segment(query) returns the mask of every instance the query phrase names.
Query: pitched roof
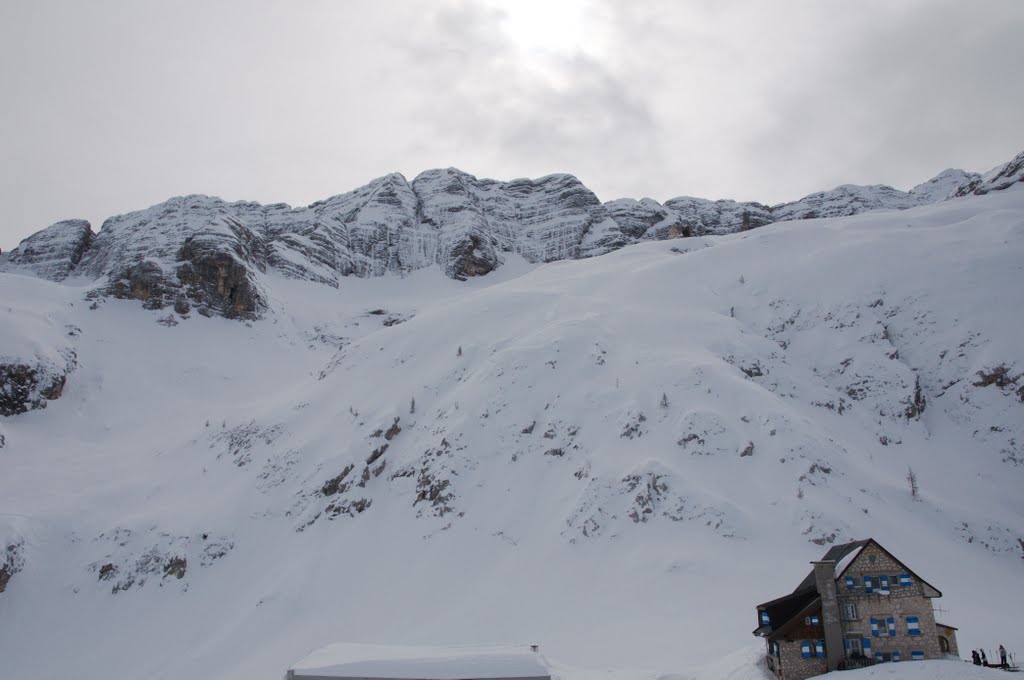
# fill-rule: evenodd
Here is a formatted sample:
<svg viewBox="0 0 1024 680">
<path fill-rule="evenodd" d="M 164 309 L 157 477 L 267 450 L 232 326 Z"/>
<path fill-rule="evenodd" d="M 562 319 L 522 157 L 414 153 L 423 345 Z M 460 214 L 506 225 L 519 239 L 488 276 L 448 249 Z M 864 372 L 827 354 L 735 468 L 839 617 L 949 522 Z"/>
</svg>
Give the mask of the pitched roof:
<svg viewBox="0 0 1024 680">
<path fill-rule="evenodd" d="M 765 635 L 778 630 L 819 597 L 815 589 L 810 591 L 796 592 L 782 597 L 775 600 L 758 605 L 757 609 L 768 613 L 770 623 L 768 627 L 762 626 L 753 632 L 757 635 Z"/>
<path fill-rule="evenodd" d="M 819 561 L 832 561 L 839 562 L 850 553 L 863 547 L 873 540 L 871 538 L 832 546 Z M 813 568 L 812 571 L 805 577 L 793 592 L 800 592 L 806 590 L 814 590 L 816 593 L 816 582 Z"/>
</svg>

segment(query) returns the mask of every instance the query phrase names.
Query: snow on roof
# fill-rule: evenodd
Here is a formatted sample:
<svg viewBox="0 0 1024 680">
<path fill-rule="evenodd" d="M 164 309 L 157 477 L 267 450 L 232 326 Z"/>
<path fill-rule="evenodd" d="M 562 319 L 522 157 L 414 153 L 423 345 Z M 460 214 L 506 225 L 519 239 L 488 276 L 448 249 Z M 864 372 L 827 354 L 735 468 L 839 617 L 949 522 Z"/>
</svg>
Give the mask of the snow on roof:
<svg viewBox="0 0 1024 680">
<path fill-rule="evenodd" d="M 550 678 L 550 671 L 543 656 L 526 645 L 482 645 L 449 647 L 403 646 L 345 643 L 336 643 L 315 651 L 293 666 L 291 670 L 296 678 L 307 676 L 334 678 L 368 678 L 452 680 L 495 678 Z"/>
<path fill-rule="evenodd" d="M 863 545 L 851 551 L 836 563 L 834 574 L 834 578 L 839 578 L 846 569 L 859 554 L 863 549 Z"/>
</svg>

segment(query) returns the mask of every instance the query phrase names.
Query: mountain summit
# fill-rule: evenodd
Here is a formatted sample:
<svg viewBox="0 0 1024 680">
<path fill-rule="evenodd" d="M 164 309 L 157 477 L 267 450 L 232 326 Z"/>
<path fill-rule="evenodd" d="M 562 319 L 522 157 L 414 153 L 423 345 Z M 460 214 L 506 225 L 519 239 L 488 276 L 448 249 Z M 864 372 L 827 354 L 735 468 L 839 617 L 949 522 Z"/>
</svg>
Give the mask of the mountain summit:
<svg viewBox="0 0 1024 680">
<path fill-rule="evenodd" d="M 563 174 L 504 182 L 478 178 L 453 168 L 425 171 L 410 182 L 395 172 L 359 188 L 297 209 L 284 204 L 230 203 L 214 197 L 196 195 L 173 198 L 144 210 L 109 218 L 96 235 L 85 220 L 62 221 L 27 238 L 0 263 L 0 270 L 21 271 L 59 282 L 69 277 L 104 281 L 103 294 L 141 300 L 148 308 L 170 307 L 245 319 L 259 318 L 268 305 L 263 277 L 268 270 L 337 287 L 341 278 L 403 274 L 436 265 L 449 277 L 461 280 L 490 273 L 514 253 L 531 263 L 587 258 L 647 240 L 732 233 L 783 221 L 852 215 L 871 210 L 911 208 L 965 195 L 1000 190 L 1024 179 L 1024 154 L 983 176 L 952 169 L 906 192 L 882 185 L 844 185 L 778 205 L 683 197 L 664 201 L 621 199 L 603 203 L 575 177 Z"/>
</svg>

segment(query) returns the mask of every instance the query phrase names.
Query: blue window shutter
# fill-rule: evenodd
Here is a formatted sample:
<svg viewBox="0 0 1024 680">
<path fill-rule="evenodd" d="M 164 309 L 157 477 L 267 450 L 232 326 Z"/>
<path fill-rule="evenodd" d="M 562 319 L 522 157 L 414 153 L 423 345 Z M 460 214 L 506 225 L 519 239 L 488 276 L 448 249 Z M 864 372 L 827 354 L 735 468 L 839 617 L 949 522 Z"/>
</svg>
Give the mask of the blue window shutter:
<svg viewBox="0 0 1024 680">
<path fill-rule="evenodd" d="M 760 613 L 761 621 L 762 625 L 770 625 L 770 619 L 768 614 L 765 610 Z"/>
<path fill-rule="evenodd" d="M 886 575 L 880 575 L 879 577 L 880 589 L 887 590 L 889 589 L 889 577 Z"/>
<path fill-rule="evenodd" d="M 880 662 L 884 661 L 884 658 L 881 652 L 877 652 L 874 657 L 876 661 Z"/>
<path fill-rule="evenodd" d="M 873 617 L 870 620 L 871 633 L 873 637 L 878 637 L 880 634 L 878 627 L 878 620 Z"/>
<path fill-rule="evenodd" d="M 867 656 L 870 655 L 871 649 L 871 638 L 864 638 L 862 642 L 863 653 Z"/>
<path fill-rule="evenodd" d="M 853 577 L 846 577 L 845 581 L 847 589 L 851 590 L 855 588 L 855 583 Z"/>
<path fill-rule="evenodd" d="M 824 658 L 825 655 L 824 650 L 824 640 L 819 640 L 815 642 L 815 654 L 817 658 Z"/>
<path fill-rule="evenodd" d="M 811 649 L 810 642 L 805 641 L 801 643 L 801 650 L 802 658 L 811 658 Z"/>
<path fill-rule="evenodd" d="M 893 662 L 897 662 L 901 660 L 900 652 L 898 651 L 894 651 L 891 658 Z"/>
<path fill-rule="evenodd" d="M 889 636 L 895 636 L 896 634 L 895 620 L 894 617 L 888 617 L 887 621 L 888 633 Z"/>
<path fill-rule="evenodd" d="M 864 586 L 865 592 L 869 593 L 873 591 L 873 584 L 872 577 L 868 576 L 864 576 Z"/>
<path fill-rule="evenodd" d="M 910 575 L 904 573 L 899 575 L 900 586 L 907 587 L 913 584 L 912 583 Z"/>
<path fill-rule="evenodd" d="M 919 622 L 919 618 L 914 616 L 907 616 L 906 619 L 907 627 L 908 631 L 908 635 L 920 635 L 921 633 Z"/>
<path fill-rule="evenodd" d="M 912 651 L 911 656 L 912 656 L 912 660 L 922 660 L 924 659 L 924 655 L 923 651 Z"/>
</svg>

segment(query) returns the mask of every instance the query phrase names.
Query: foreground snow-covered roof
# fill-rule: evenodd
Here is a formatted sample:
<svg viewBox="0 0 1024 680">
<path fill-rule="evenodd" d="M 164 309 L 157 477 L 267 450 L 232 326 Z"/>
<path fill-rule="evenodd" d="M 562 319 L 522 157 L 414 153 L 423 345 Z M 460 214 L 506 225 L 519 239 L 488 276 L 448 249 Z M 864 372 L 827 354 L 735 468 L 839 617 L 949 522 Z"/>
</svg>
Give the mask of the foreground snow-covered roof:
<svg viewBox="0 0 1024 680">
<path fill-rule="evenodd" d="M 292 667 L 290 677 L 345 678 L 382 678 L 402 680 L 426 679 L 437 680 L 486 679 L 493 678 L 550 678 L 550 671 L 543 657 L 526 645 L 484 645 L 437 647 L 423 646 L 399 646 L 347 643 L 336 643 L 314 651 Z"/>
</svg>

